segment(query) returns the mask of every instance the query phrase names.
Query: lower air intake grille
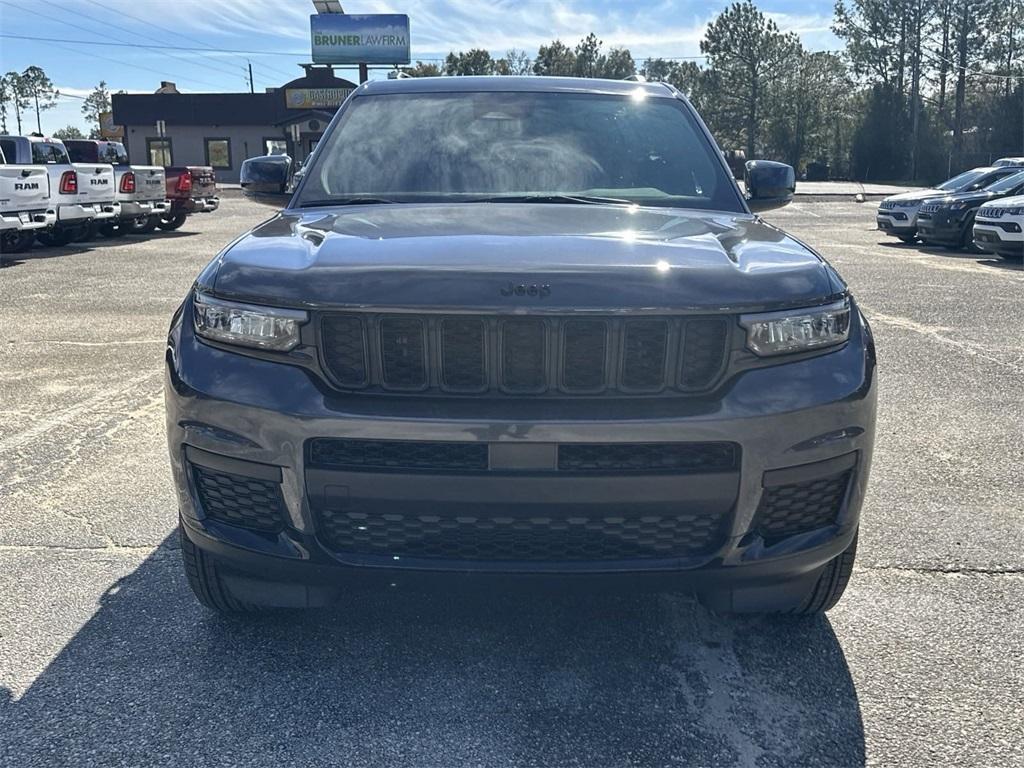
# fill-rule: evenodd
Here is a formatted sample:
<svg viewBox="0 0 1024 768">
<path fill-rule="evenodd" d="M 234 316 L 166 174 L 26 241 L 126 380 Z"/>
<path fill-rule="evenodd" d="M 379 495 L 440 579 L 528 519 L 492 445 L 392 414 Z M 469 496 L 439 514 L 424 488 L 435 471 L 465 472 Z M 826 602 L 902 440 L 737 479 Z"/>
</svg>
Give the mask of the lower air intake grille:
<svg viewBox="0 0 1024 768">
<path fill-rule="evenodd" d="M 424 441 L 385 441 L 318 438 L 309 442 L 309 458 L 312 465 L 321 467 L 359 469 L 483 471 L 488 469 L 488 447 L 487 443 L 471 442 L 459 443 Z"/>
<path fill-rule="evenodd" d="M 565 444 L 558 447 L 558 470 L 572 472 L 704 472 L 727 471 L 735 469 L 738 463 L 738 448 L 732 443 L 651 443 L 647 444 Z"/>
<path fill-rule="evenodd" d="M 358 510 L 342 511 L 327 509 L 318 512 L 318 530 L 321 540 L 333 550 L 344 553 L 398 557 L 488 561 L 501 560 L 523 561 L 618 560 L 642 558 L 666 558 L 709 554 L 722 544 L 725 519 L 706 514 L 642 515 L 574 515 L 562 517 L 512 517 L 477 515 L 375 514 Z"/>
<path fill-rule="evenodd" d="M 833 524 L 842 508 L 852 471 L 848 470 L 838 474 L 812 481 L 765 488 L 755 520 L 755 528 L 769 544 L 790 536 Z"/>
<path fill-rule="evenodd" d="M 284 514 L 278 483 L 227 473 L 192 464 L 193 477 L 202 510 L 208 517 L 228 523 L 262 531 L 276 531 L 283 527 Z"/>
</svg>

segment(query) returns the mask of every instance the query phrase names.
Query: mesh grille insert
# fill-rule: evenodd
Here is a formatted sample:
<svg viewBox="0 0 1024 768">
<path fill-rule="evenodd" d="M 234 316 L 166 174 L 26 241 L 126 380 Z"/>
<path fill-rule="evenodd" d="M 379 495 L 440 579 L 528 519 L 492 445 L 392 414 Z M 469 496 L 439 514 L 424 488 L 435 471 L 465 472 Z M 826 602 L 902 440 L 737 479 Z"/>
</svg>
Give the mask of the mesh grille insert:
<svg viewBox="0 0 1024 768">
<path fill-rule="evenodd" d="M 624 510 L 621 514 L 516 517 L 492 515 L 482 512 L 478 515 L 457 515 L 404 513 L 376 514 L 357 507 L 344 510 L 326 509 L 318 511 L 318 531 L 322 542 L 335 551 L 357 554 L 457 560 L 561 561 L 580 560 L 586 561 L 676 557 L 709 554 L 719 547 L 723 540 L 726 519 L 722 516 L 702 514 L 662 514 L 636 515 Z"/>
<path fill-rule="evenodd" d="M 485 329 L 483 320 L 472 318 L 448 318 L 443 321 L 441 336 L 442 370 L 442 379 L 445 386 L 451 389 L 467 391 L 478 391 L 486 387 L 485 348 Z"/>
<path fill-rule="evenodd" d="M 709 472 L 734 470 L 738 465 L 739 450 L 733 443 L 648 443 L 644 444 L 562 444 L 558 450 L 558 467 L 560 471 L 583 472 Z"/>
<path fill-rule="evenodd" d="M 361 387 L 367 383 L 367 367 L 365 335 L 362 320 L 356 316 L 336 315 L 329 315 L 322 320 L 322 332 L 324 359 L 331 373 L 340 384 L 351 387 Z"/>
<path fill-rule="evenodd" d="M 283 512 L 278 483 L 223 472 L 192 464 L 191 468 L 200 503 L 205 514 L 212 518 L 244 527 L 265 531 L 276 531 L 283 527 Z"/>
<path fill-rule="evenodd" d="M 380 325 L 383 377 L 385 385 L 397 389 L 422 389 L 426 384 L 424 322 L 417 318 L 394 317 L 383 320 Z"/>
<path fill-rule="evenodd" d="M 569 390 L 588 392 L 602 390 L 605 384 L 607 349 L 607 325 L 601 321 L 567 321 L 563 331 L 563 386 Z"/>
<path fill-rule="evenodd" d="M 623 350 L 622 382 L 625 387 L 638 391 L 658 391 L 665 385 L 665 371 L 668 329 L 667 323 L 662 320 L 635 320 L 626 322 Z"/>
<path fill-rule="evenodd" d="M 318 438 L 309 442 L 309 456 L 311 464 L 322 467 L 360 469 L 438 470 L 483 471 L 488 469 L 488 445 L 484 443 L 465 442 L 385 441 Z"/>
<path fill-rule="evenodd" d="M 544 322 L 539 320 L 512 320 L 503 322 L 502 383 L 508 390 L 520 392 L 540 392 L 546 387 L 546 346 L 545 342 L 546 328 Z"/>
<path fill-rule="evenodd" d="M 765 488 L 755 520 L 755 528 L 769 544 L 787 537 L 829 525 L 835 522 L 843 504 L 852 471 L 848 470 L 828 477 L 801 483 Z"/>
<path fill-rule="evenodd" d="M 679 384 L 683 389 L 694 390 L 706 389 L 716 380 L 724 364 L 726 355 L 728 328 L 726 318 L 692 318 L 684 324 L 680 362 Z"/>
</svg>

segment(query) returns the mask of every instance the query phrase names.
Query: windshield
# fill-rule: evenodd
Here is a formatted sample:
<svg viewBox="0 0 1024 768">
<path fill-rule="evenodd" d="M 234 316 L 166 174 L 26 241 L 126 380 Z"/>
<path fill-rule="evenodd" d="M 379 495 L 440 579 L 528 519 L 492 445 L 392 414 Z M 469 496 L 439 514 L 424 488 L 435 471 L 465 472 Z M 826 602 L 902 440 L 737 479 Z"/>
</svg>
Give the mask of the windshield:
<svg viewBox="0 0 1024 768">
<path fill-rule="evenodd" d="M 982 176 L 985 172 L 976 170 L 970 170 L 962 173 L 937 186 L 938 189 L 953 191 L 963 188 Z"/>
<path fill-rule="evenodd" d="M 1024 183 L 1024 170 L 1005 177 L 983 188 L 988 192 L 1001 193 L 1013 191 L 1018 186 Z"/>
<path fill-rule="evenodd" d="M 373 202 L 524 200 L 546 197 L 548 202 L 566 202 L 565 197 L 606 199 L 637 204 L 742 211 L 740 199 L 715 152 L 684 105 L 675 99 L 603 95 L 502 92 L 498 93 L 400 94 L 359 97 L 351 102 L 310 171 L 295 206 L 313 205 L 357 199 Z"/>
</svg>

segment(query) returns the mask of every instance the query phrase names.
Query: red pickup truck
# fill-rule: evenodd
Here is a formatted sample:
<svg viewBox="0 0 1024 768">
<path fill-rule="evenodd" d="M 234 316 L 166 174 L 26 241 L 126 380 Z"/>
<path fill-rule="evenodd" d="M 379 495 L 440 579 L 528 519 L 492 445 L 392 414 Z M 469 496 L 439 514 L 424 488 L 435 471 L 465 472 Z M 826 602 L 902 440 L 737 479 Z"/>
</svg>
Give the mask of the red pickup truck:
<svg viewBox="0 0 1024 768">
<path fill-rule="evenodd" d="M 214 168 L 207 166 L 179 166 L 165 168 L 166 186 L 166 197 L 171 203 L 171 208 L 162 216 L 158 226 L 164 230 L 175 230 L 182 226 L 187 216 L 194 213 L 203 213 L 215 211 L 219 206 Z"/>
</svg>

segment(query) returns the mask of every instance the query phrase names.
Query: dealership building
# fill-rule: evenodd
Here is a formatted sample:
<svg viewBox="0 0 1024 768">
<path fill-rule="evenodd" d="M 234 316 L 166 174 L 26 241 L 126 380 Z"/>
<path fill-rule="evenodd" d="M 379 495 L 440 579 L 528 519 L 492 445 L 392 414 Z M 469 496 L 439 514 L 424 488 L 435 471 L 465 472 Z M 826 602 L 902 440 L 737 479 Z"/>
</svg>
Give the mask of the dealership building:
<svg viewBox="0 0 1024 768">
<path fill-rule="evenodd" d="M 287 153 L 300 162 L 312 151 L 339 106 L 357 85 L 349 81 L 336 77 L 331 66 L 303 65 L 304 75 L 277 88 L 271 88 L 262 93 L 180 93 L 172 83 L 166 83 L 154 94 L 113 94 L 112 99 L 112 122 L 116 133 L 121 135 L 132 162 L 156 165 L 211 165 L 215 170 L 219 181 L 238 183 L 241 164 L 247 158 L 264 154 Z"/>
</svg>

